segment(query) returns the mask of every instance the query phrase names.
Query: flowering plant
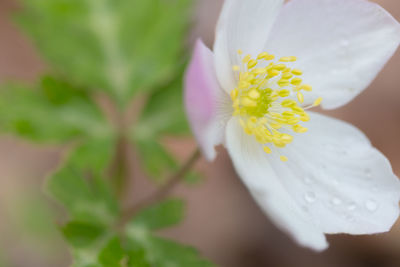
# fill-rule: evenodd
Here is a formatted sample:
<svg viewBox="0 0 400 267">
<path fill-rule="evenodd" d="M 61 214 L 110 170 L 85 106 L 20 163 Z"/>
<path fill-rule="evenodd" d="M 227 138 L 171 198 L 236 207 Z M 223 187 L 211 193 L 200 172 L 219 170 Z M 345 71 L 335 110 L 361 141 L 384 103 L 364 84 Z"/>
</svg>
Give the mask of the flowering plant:
<svg viewBox="0 0 400 267">
<path fill-rule="evenodd" d="M 356 128 L 346 123 L 308 110 L 321 104 L 324 109 L 337 108 L 348 103 L 369 85 L 398 47 L 400 40 L 400 25 L 395 19 L 378 5 L 364 0 L 293 0 L 286 4 L 281 0 L 226 0 L 217 27 L 213 53 L 199 40 L 196 45 L 191 63 L 187 70 L 185 84 L 185 102 L 192 129 L 206 158 L 212 161 L 216 155 L 214 147 L 222 143 L 226 147 L 239 175 L 259 205 L 277 226 L 292 236 L 299 244 L 318 250 L 328 247 L 324 234 L 346 233 L 353 234 L 369 234 L 388 231 L 399 216 L 400 185 L 387 159 L 371 145 L 367 138 Z"/>
</svg>

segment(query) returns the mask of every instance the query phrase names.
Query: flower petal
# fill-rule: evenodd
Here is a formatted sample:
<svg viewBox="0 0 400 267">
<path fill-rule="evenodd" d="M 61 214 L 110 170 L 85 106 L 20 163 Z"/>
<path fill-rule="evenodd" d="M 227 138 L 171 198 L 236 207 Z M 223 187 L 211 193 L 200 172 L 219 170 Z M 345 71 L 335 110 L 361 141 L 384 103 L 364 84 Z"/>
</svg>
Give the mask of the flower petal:
<svg viewBox="0 0 400 267">
<path fill-rule="evenodd" d="M 397 219 L 399 215 L 400 183 L 398 179 L 393 173 L 389 161 L 376 149 L 370 143 L 363 133 L 353 126 L 345 122 L 315 113 L 310 112 L 309 132 L 295 137 L 295 142 L 281 152 L 286 153 L 292 162 L 290 166 L 291 171 L 294 175 L 292 183 L 297 182 L 298 189 L 303 191 L 297 193 L 298 200 L 308 192 L 314 192 L 316 200 L 309 208 L 310 215 L 317 219 L 317 226 L 326 233 L 372 234 L 388 231 Z"/>
<path fill-rule="evenodd" d="M 224 132 L 226 123 L 231 116 L 232 110 L 229 97 L 220 87 L 215 74 L 215 70 L 213 58 L 213 54 L 204 44 L 200 39 L 196 44 L 192 59 L 185 75 L 185 93 L 184 98 L 186 111 L 188 116 L 191 127 L 205 157 L 209 160 L 213 160 L 216 157 L 215 146 L 222 143 L 224 138 Z"/>
<path fill-rule="evenodd" d="M 296 190 L 289 185 L 284 177 L 280 177 L 280 174 L 275 171 L 273 164 L 270 164 L 270 155 L 265 154 L 260 145 L 250 136 L 245 134 L 239 123 L 237 118 L 232 118 L 228 123 L 226 130 L 226 145 L 235 167 L 242 180 L 256 201 L 263 210 L 278 227 L 292 236 L 300 244 L 318 250 L 322 250 L 328 247 L 326 239 L 322 231 L 314 226 L 312 218 L 306 214 L 301 205 L 292 197 L 292 191 Z"/>
<path fill-rule="evenodd" d="M 299 134 L 294 137 L 294 142 L 285 148 L 276 151 L 288 157 L 289 162 L 281 162 L 278 155 L 265 155 L 259 145 L 251 137 L 244 135 L 239 126 L 230 121 L 227 128 L 227 137 L 226 144 L 238 172 L 258 203 L 282 229 L 288 232 L 301 244 L 319 250 L 327 247 L 321 233 L 329 233 L 370 234 L 388 231 L 399 216 L 400 182 L 393 173 L 389 162 L 382 154 L 372 147 L 367 138 L 356 128 L 344 122 L 310 112 L 309 133 Z"/>
<path fill-rule="evenodd" d="M 217 75 L 222 87 L 228 92 L 236 87 L 235 77 L 232 71 L 232 66 L 240 64 L 240 58 L 237 52 L 240 48 L 246 54 L 251 54 L 255 56 L 262 51 L 265 46 L 269 33 L 282 5 L 285 0 L 226 0 L 223 7 L 216 30 L 216 38 L 214 46 L 215 60 Z"/>
<path fill-rule="evenodd" d="M 400 25 L 390 14 L 377 4 L 362 0 L 293 0 L 285 5 L 275 23 L 266 47 L 267 52 L 274 53 L 278 56 L 298 56 L 296 66 L 304 71 L 304 81 L 312 85 L 316 94 L 324 98 L 323 107 L 329 109 L 336 108 L 348 103 L 371 83 L 398 47 L 400 40 Z"/>
</svg>

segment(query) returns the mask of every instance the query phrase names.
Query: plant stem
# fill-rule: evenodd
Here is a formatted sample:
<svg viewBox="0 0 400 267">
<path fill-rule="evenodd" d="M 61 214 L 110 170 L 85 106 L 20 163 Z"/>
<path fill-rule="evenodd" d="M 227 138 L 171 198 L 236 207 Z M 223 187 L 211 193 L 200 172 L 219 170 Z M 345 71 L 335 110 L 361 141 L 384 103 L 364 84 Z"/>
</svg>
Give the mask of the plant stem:
<svg viewBox="0 0 400 267">
<path fill-rule="evenodd" d="M 186 173 L 190 170 L 200 157 L 201 153 L 199 149 L 196 150 L 187 160 L 176 173 L 175 173 L 168 178 L 164 185 L 157 189 L 154 193 L 150 195 L 146 198 L 122 212 L 121 218 L 117 224 L 117 228 L 121 228 L 141 209 L 156 203 L 164 199 L 177 184 L 179 184 L 184 177 Z"/>
<path fill-rule="evenodd" d="M 115 102 L 107 97 L 108 108 L 109 106 L 111 109 L 111 118 L 115 124 L 115 127 L 117 135 L 116 142 L 114 148 L 114 156 L 108 170 L 108 174 L 115 193 L 121 201 L 123 198 L 123 191 L 128 178 L 130 178 L 128 156 L 127 157 L 128 151 L 129 143 L 127 135 L 127 121 L 126 114 L 125 110 L 119 108 Z"/>
</svg>

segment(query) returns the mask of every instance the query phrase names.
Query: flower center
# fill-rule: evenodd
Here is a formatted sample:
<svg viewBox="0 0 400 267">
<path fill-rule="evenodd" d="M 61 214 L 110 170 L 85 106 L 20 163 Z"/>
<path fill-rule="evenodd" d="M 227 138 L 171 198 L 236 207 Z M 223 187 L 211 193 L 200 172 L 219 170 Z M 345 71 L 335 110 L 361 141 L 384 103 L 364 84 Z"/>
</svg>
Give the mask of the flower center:
<svg viewBox="0 0 400 267">
<path fill-rule="evenodd" d="M 238 75 L 238 86 L 231 91 L 231 98 L 233 102 L 234 116 L 240 116 L 240 123 L 247 134 L 254 136 L 259 143 L 263 145 L 263 148 L 266 153 L 270 154 L 274 148 L 282 148 L 291 143 L 294 139 L 290 132 L 301 133 L 305 133 L 308 129 L 300 125 L 300 123 L 309 121 L 309 116 L 306 112 L 307 109 L 320 105 L 322 98 L 317 98 L 312 105 L 304 106 L 304 97 L 303 92 L 308 92 L 312 91 L 312 87 L 308 84 L 304 84 L 301 78 L 302 72 L 300 69 L 290 68 L 290 63 L 294 62 L 298 59 L 292 56 L 280 58 L 278 62 L 273 62 L 275 56 L 265 52 L 258 55 L 256 59 L 249 55 L 243 56 L 243 51 L 237 50 L 242 59 L 242 66 L 234 65 L 233 69 Z M 289 159 L 281 154 L 280 159 L 285 162 Z"/>
</svg>

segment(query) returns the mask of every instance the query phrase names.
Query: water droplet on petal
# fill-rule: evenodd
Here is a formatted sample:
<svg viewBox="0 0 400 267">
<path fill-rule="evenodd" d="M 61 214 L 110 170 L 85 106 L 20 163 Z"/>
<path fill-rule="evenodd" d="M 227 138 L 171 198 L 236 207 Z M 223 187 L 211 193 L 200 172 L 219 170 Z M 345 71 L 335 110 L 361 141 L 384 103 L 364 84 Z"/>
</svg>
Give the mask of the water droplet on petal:
<svg viewBox="0 0 400 267">
<path fill-rule="evenodd" d="M 356 209 L 357 207 L 357 205 L 353 202 L 352 202 L 348 204 L 347 209 L 350 211 L 352 211 Z"/>
<path fill-rule="evenodd" d="M 335 196 L 332 200 L 332 203 L 335 205 L 340 205 L 342 202 L 342 200 L 336 197 Z"/>
<path fill-rule="evenodd" d="M 365 205 L 368 210 L 372 212 L 376 211 L 378 207 L 378 203 L 377 205 L 376 201 L 372 200 L 367 200 L 369 201 L 366 201 Z"/>
<path fill-rule="evenodd" d="M 342 47 L 346 47 L 349 46 L 349 41 L 347 40 L 342 40 L 341 39 L 340 44 Z"/>
<path fill-rule="evenodd" d="M 308 192 L 304 195 L 304 199 L 309 203 L 311 203 L 315 202 L 316 198 L 316 196 L 314 192 Z"/>
<path fill-rule="evenodd" d="M 365 174 L 367 178 L 371 178 L 372 176 L 372 170 L 368 168 L 365 170 Z"/>
</svg>

